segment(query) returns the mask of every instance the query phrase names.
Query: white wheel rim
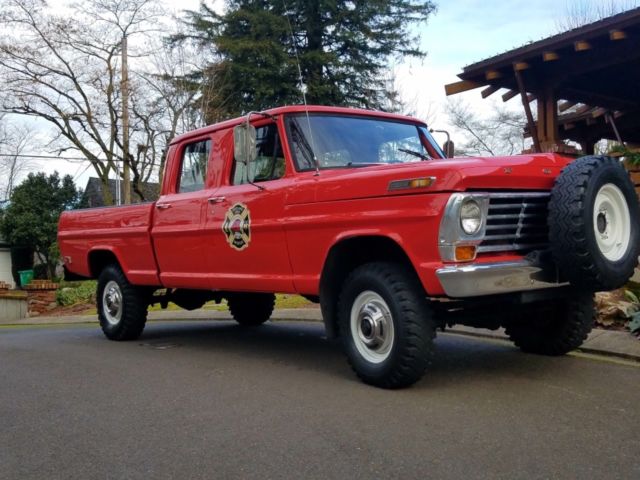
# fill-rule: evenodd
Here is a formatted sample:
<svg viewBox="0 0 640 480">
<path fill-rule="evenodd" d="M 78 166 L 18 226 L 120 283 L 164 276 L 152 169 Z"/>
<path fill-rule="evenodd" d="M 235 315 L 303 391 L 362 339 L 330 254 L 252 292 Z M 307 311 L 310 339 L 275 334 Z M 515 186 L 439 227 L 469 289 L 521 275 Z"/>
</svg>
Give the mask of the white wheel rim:
<svg viewBox="0 0 640 480">
<path fill-rule="evenodd" d="M 119 285 L 114 281 L 109 281 L 104 288 L 102 297 L 103 313 L 107 321 L 111 325 L 116 325 L 120 322 L 122 315 L 122 293 Z"/>
<path fill-rule="evenodd" d="M 621 190 L 610 182 L 601 187 L 596 196 L 593 214 L 593 225 L 596 241 L 601 254 L 609 261 L 618 261 L 625 255 L 628 250 L 631 238 L 631 226 L 629 209 L 625 198 Z"/>
<path fill-rule="evenodd" d="M 394 343 L 394 325 L 390 310 L 384 299 L 374 291 L 364 291 L 354 300 L 350 314 L 350 325 L 351 335 L 356 348 L 362 357 L 372 363 L 380 363 L 389 357 Z"/>
</svg>

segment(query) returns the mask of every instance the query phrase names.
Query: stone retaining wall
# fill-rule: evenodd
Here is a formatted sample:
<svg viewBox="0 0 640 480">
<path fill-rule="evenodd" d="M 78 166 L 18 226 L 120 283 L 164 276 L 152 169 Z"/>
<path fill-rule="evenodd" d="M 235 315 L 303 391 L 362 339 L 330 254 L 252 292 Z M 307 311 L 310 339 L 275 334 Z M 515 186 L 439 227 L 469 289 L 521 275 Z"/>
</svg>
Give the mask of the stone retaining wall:
<svg viewBox="0 0 640 480">
<path fill-rule="evenodd" d="M 56 291 L 60 285 L 47 280 L 34 280 L 29 284 L 24 287 L 24 288 L 27 293 L 28 303 L 28 313 L 29 317 L 37 316 L 48 312 L 56 307 Z"/>
</svg>

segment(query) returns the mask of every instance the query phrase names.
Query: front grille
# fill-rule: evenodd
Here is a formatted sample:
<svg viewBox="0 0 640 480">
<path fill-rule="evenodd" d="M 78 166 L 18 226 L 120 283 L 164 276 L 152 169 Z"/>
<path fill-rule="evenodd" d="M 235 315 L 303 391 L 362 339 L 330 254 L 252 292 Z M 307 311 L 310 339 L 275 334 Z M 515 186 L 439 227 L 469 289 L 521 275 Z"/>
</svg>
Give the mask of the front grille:
<svg viewBox="0 0 640 480">
<path fill-rule="evenodd" d="M 485 237 L 478 247 L 478 252 L 494 252 L 515 251 L 525 254 L 533 250 L 546 248 L 549 244 L 547 221 L 550 194 L 545 192 L 525 192 L 521 193 L 489 193 L 489 205 Z"/>
</svg>

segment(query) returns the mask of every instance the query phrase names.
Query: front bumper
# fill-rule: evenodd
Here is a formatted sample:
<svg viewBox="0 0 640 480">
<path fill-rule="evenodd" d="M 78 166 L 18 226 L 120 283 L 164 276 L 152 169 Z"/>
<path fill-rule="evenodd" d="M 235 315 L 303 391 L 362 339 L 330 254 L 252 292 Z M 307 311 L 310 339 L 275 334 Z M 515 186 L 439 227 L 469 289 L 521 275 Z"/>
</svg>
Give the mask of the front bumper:
<svg viewBox="0 0 640 480">
<path fill-rule="evenodd" d="M 457 298 L 472 297 L 535 290 L 565 286 L 569 284 L 559 282 L 557 274 L 553 269 L 541 267 L 526 259 L 515 261 L 480 264 L 448 266 L 437 270 L 436 274 L 447 296 Z"/>
</svg>

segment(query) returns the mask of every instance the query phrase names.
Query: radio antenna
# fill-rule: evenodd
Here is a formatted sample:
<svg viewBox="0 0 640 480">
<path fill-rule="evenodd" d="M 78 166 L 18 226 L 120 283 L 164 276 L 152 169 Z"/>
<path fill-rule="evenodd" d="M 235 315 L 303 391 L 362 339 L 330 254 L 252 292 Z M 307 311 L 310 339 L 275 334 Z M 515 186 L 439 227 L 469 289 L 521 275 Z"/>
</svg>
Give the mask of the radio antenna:
<svg viewBox="0 0 640 480">
<path fill-rule="evenodd" d="M 286 0 L 282 0 L 286 11 L 285 15 L 287 19 L 296 61 L 297 68 L 298 72 L 299 86 L 302 96 L 305 109 L 306 118 L 308 126 L 312 148 L 312 153 L 316 171 L 315 176 L 320 175 L 319 162 L 316 153 L 316 147 L 314 139 L 306 96 L 306 86 L 303 81 L 299 56 L 297 48 L 296 40 L 290 18 L 290 12 Z"/>
</svg>

